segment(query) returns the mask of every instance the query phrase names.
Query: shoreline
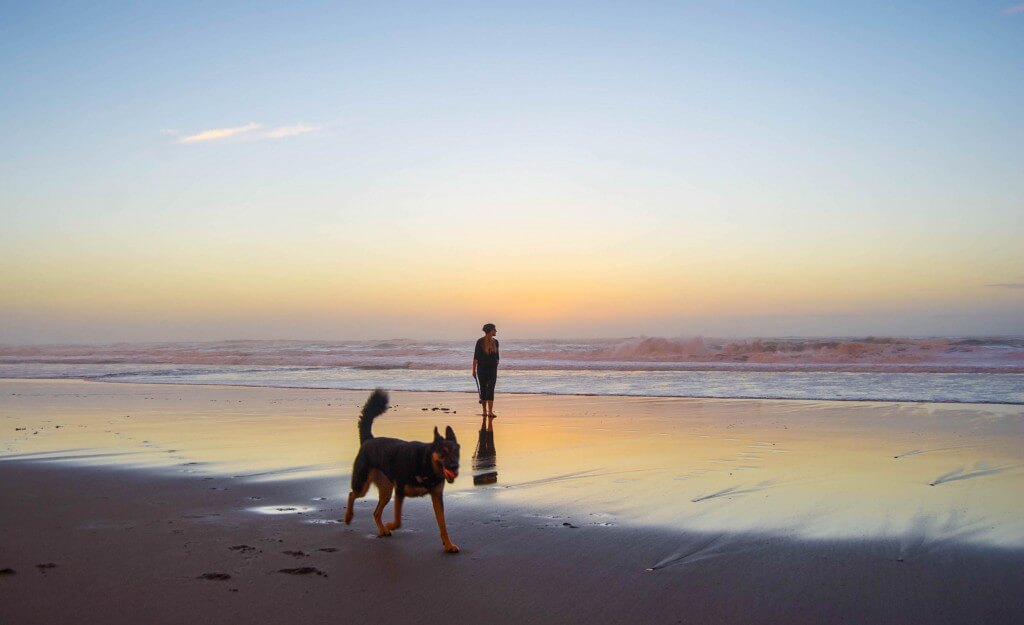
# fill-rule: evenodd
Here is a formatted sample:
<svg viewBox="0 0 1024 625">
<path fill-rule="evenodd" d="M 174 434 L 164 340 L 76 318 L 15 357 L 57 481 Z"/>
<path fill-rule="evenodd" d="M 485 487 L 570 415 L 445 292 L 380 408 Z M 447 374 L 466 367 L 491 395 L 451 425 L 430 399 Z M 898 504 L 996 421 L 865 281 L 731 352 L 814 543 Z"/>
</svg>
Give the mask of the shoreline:
<svg viewBox="0 0 1024 625">
<path fill-rule="evenodd" d="M 968 406 L 1024 406 L 1024 402 L 1002 401 L 971 401 L 923 399 L 826 398 L 812 397 L 795 398 L 791 397 L 759 396 L 721 396 L 594 393 L 573 392 L 569 393 L 510 391 L 501 391 L 496 395 L 550 397 L 574 397 L 643 398 L 701 400 L 791 401 L 798 402 L 888 403 L 899 404 L 926 404 Z M 359 388 L 314 386 L 288 386 L 245 384 L 182 382 L 163 382 L 127 380 L 116 380 L 81 377 L 48 378 L 32 377 L 21 378 L 0 376 L 1 381 L 71 381 L 107 384 L 124 384 L 193 387 L 208 387 L 326 391 L 344 391 L 351 392 L 372 391 L 374 387 Z M 413 389 L 390 388 L 394 392 L 476 395 L 474 391 Z"/>
<path fill-rule="evenodd" d="M 999 365 L 958 365 L 938 363 L 773 363 L 725 362 L 631 361 L 616 362 L 576 360 L 563 363 L 535 364 L 507 363 L 501 367 L 503 371 L 535 372 L 546 371 L 652 372 L 725 372 L 748 373 L 907 373 L 940 374 L 1024 374 L 1024 365 L 1013 364 Z M 407 371 L 462 371 L 465 367 L 452 365 L 396 364 L 321 364 L 274 362 L 229 363 L 176 361 L 116 361 L 6 360 L 0 359 L 0 366 L 27 366 L 48 365 L 52 366 L 125 365 L 156 366 L 227 366 L 281 368 L 299 368 L 311 370 L 346 369 L 365 371 L 396 370 Z"/>
</svg>

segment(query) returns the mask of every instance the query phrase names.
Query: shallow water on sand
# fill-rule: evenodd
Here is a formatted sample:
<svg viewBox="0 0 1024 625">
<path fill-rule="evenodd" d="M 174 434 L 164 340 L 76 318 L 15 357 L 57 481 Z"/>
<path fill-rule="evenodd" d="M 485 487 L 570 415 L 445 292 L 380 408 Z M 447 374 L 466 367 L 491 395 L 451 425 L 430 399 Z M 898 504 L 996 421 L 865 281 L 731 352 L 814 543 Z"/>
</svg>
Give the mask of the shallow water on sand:
<svg viewBox="0 0 1024 625">
<path fill-rule="evenodd" d="M 713 398 L 744 398 L 999 403 L 1024 404 L 1024 373 L 944 371 L 800 370 L 773 371 L 740 369 L 678 370 L 676 363 L 644 363 L 645 370 L 589 368 L 527 370 L 503 368 L 498 391 L 505 393 Z M 399 365 L 379 368 L 351 367 L 314 367 L 229 365 L 59 364 L 0 364 L 0 378 L 92 379 L 113 382 L 301 388 L 370 390 L 377 387 L 408 391 L 441 391 L 464 392 L 476 390 L 467 369 L 409 369 Z"/>
<path fill-rule="evenodd" d="M 467 515 L 502 502 L 555 526 L 655 525 L 716 535 L 751 531 L 806 539 L 894 537 L 908 554 L 959 542 L 1024 547 L 1024 411 L 1018 406 L 604 397 L 499 396 L 499 418 L 494 422 L 493 455 L 473 460 L 481 423 L 472 394 L 393 392 L 393 408 L 374 425 L 375 434 L 425 441 L 435 426 L 453 425 L 462 442 L 462 472 L 446 496 Z M 231 476 L 240 480 L 323 480 L 337 484 L 330 501 L 336 506 L 346 491 L 350 464 L 357 448 L 355 420 L 366 393 L 349 391 L 108 384 L 73 381 L 7 381 L 0 381 L 0 460 L 29 460 L 153 469 L 185 475 Z M 314 503 L 253 501 L 248 506 L 262 512 Z M 473 473 L 497 471 L 497 483 L 473 486 Z"/>
</svg>

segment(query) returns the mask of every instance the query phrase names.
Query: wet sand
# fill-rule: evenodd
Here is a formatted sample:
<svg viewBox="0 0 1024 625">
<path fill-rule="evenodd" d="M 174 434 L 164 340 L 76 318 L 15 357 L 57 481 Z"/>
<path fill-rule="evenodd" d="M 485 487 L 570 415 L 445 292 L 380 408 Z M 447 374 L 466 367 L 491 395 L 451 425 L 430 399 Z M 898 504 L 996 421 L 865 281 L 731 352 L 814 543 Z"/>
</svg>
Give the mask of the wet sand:
<svg viewBox="0 0 1024 625">
<path fill-rule="evenodd" d="M 359 503 L 352 526 L 339 524 L 355 442 L 355 417 L 365 392 L 105 384 L 73 381 L 0 381 L 0 572 L 0 614 L 1 623 L 93 622 L 97 623 L 278 622 L 296 619 L 397 622 L 414 619 L 508 623 L 824 623 L 1011 623 L 1024 621 L 1024 444 L 1024 416 L 1019 407 L 528 396 L 501 398 L 494 436 L 496 458 L 472 467 L 479 423 L 471 394 L 395 393 L 392 410 L 375 427 L 377 434 L 425 439 L 435 424 L 455 427 L 463 447 L 463 470 L 446 497 L 450 533 L 463 552 L 444 555 L 427 499 L 408 501 L 404 528 L 385 540 L 373 535 L 373 494 Z M 472 475 L 497 470 L 497 483 L 474 487 Z"/>
</svg>

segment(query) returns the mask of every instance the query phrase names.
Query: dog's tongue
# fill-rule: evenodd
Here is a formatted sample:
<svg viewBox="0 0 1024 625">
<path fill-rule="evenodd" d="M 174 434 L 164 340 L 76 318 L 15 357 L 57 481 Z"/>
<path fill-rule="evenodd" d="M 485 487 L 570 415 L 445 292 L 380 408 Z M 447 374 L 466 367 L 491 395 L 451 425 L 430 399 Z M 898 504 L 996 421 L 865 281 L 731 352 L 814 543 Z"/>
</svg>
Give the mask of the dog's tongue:
<svg viewBox="0 0 1024 625">
<path fill-rule="evenodd" d="M 446 468 L 444 468 L 444 474 L 446 478 L 450 480 L 454 480 L 456 477 L 456 473 L 455 473 L 450 470 Z"/>
</svg>

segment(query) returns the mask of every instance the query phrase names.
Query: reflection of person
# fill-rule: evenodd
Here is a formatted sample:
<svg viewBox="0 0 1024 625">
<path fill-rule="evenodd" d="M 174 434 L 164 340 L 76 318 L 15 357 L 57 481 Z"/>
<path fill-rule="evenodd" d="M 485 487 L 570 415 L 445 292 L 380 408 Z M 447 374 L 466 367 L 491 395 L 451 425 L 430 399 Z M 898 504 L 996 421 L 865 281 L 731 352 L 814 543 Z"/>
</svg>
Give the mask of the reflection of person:
<svg viewBox="0 0 1024 625">
<path fill-rule="evenodd" d="M 496 451 L 494 439 L 493 423 L 489 427 L 481 426 L 478 435 L 478 439 L 477 446 L 472 459 L 472 465 L 474 470 L 487 469 L 493 469 L 496 465 Z M 483 474 L 478 476 L 474 476 L 474 483 L 493 483 L 496 479 L 496 473 L 492 472 L 494 480 L 491 474 Z"/>
<path fill-rule="evenodd" d="M 478 379 L 483 416 L 492 419 L 496 417 L 493 411 L 494 391 L 496 380 L 498 363 L 500 358 L 498 341 L 494 338 L 496 334 L 496 326 L 492 323 L 487 323 L 481 330 L 486 334 L 477 341 L 474 354 L 472 370 L 473 377 Z"/>
</svg>

